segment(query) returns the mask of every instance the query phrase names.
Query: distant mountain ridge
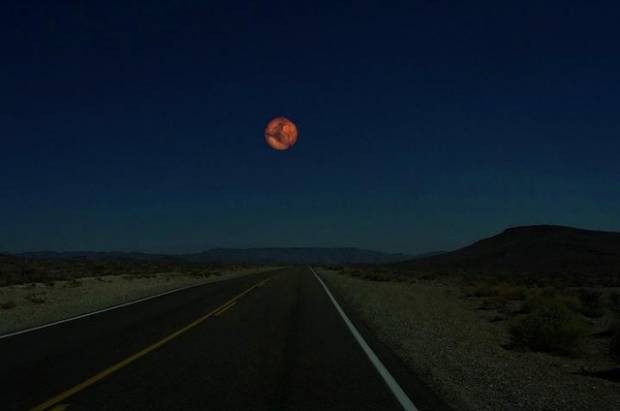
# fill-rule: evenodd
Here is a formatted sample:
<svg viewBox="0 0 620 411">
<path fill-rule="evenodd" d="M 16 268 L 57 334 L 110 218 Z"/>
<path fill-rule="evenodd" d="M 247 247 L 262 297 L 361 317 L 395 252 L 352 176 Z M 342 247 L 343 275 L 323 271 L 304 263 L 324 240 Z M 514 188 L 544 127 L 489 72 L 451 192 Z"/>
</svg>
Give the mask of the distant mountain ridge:
<svg viewBox="0 0 620 411">
<path fill-rule="evenodd" d="M 216 248 L 198 253 L 173 255 L 125 252 L 94 252 L 88 251 L 66 252 L 41 251 L 17 254 L 17 256 L 35 258 L 49 258 L 54 259 L 61 258 L 95 260 L 107 259 L 151 261 L 168 260 L 177 260 L 200 263 L 237 264 L 247 263 L 252 264 L 335 264 L 375 264 L 395 262 L 414 258 L 414 256 L 403 254 L 393 254 L 364 249 L 348 247 L 337 248 L 323 247 L 265 247 L 263 248 Z"/>
<path fill-rule="evenodd" d="M 34 251 L 15 254 L 11 254 L 9 255 L 34 258 L 58 259 L 75 258 L 90 260 L 113 259 L 126 259 L 146 261 L 157 260 L 168 258 L 173 258 L 178 257 L 173 255 L 144 253 L 138 252 L 118 252 L 114 251 L 110 252 L 86 251 L 69 251 L 65 252 L 47 251 Z"/>
<path fill-rule="evenodd" d="M 456 272 L 472 274 L 523 275 L 534 277 L 540 275 L 562 278 L 577 277 L 584 279 L 596 279 L 596 282 L 611 283 L 620 283 L 620 232 L 596 231 L 563 226 L 545 225 L 512 227 L 494 236 L 480 240 L 464 248 L 434 256 L 422 258 L 396 263 L 399 267 L 421 271 Z"/>
</svg>

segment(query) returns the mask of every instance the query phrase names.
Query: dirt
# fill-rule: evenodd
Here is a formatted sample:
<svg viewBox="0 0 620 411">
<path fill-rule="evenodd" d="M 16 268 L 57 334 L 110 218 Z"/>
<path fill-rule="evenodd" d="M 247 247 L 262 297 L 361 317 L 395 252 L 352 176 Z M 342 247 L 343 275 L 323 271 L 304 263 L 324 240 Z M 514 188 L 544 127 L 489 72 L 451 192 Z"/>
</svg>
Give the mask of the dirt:
<svg viewBox="0 0 620 411">
<path fill-rule="evenodd" d="M 323 270 L 324 275 L 329 284 L 352 310 L 432 388 L 457 410 L 620 410 L 620 384 L 591 373 L 618 367 L 608 355 L 602 355 L 595 345 L 601 342 L 593 338 L 592 354 L 581 358 L 572 358 L 542 353 L 507 349 L 509 340 L 504 318 L 493 309 L 479 310 L 481 299 L 466 299 L 457 285 L 435 281 L 418 281 L 414 283 L 366 281 Z"/>
<path fill-rule="evenodd" d="M 143 275 L 119 275 L 81 278 L 74 280 L 24 284 L 0 287 L 0 335 L 40 325 L 146 297 L 181 287 L 219 281 L 270 269 L 266 267 L 262 269 L 239 269 L 232 271 L 224 271 L 216 275 L 212 273 L 201 275 L 186 275 L 175 273 L 167 273 Z"/>
</svg>

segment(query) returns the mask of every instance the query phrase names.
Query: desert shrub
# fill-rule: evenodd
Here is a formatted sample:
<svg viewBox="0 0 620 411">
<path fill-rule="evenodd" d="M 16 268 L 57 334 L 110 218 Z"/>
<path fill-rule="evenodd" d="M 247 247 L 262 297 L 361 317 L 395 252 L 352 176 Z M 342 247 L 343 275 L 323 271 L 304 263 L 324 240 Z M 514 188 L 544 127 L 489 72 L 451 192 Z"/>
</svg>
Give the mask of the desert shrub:
<svg viewBox="0 0 620 411">
<path fill-rule="evenodd" d="M 611 342 L 610 347 L 610 354 L 616 361 L 620 362 L 620 333 L 619 333 L 614 336 L 614 337 Z"/>
<path fill-rule="evenodd" d="M 522 313 L 530 313 L 543 303 L 546 298 L 541 295 L 539 292 L 534 292 L 526 298 L 522 305 Z"/>
<path fill-rule="evenodd" d="M 480 310 L 501 310 L 505 308 L 507 300 L 497 297 L 489 297 L 491 298 L 486 298 L 481 304 L 479 307 Z"/>
<path fill-rule="evenodd" d="M 81 281 L 76 279 L 73 279 L 66 283 L 65 287 L 70 288 L 74 288 L 79 287 L 82 285 Z"/>
<path fill-rule="evenodd" d="M 461 288 L 461 290 L 462 296 L 466 298 L 472 297 L 474 294 L 474 287 L 471 285 L 466 285 Z"/>
<path fill-rule="evenodd" d="M 555 298 L 557 299 L 567 306 L 572 312 L 577 313 L 582 313 L 583 311 L 583 307 L 581 302 L 580 299 L 573 295 L 569 294 L 564 294 L 566 295 L 559 295 Z"/>
<path fill-rule="evenodd" d="M 13 301 L 6 301 L 0 303 L 0 308 L 3 309 L 8 310 L 14 308 L 16 305 L 17 304 Z"/>
<path fill-rule="evenodd" d="M 580 300 L 574 295 L 569 293 L 563 294 L 559 294 L 556 290 L 552 294 L 543 292 L 537 291 L 531 292 L 526 298 L 522 306 L 522 313 L 528 313 L 532 312 L 538 307 L 545 304 L 550 300 L 558 301 L 564 305 L 574 313 L 582 313 L 583 309 Z"/>
<path fill-rule="evenodd" d="M 609 294 L 609 298 L 610 308 L 616 311 L 620 311 L 620 292 L 616 291 L 613 291 Z"/>
<path fill-rule="evenodd" d="M 576 355 L 582 352 L 588 332 L 587 325 L 559 299 L 543 298 L 536 300 L 529 313 L 515 318 L 510 322 L 509 329 L 513 343 L 517 345 L 522 346 L 538 351 L 544 351 L 563 354 Z"/>
<path fill-rule="evenodd" d="M 343 274 L 371 281 L 399 281 L 404 280 L 402 276 L 393 272 L 379 269 L 375 269 L 353 268 L 346 268 L 343 272 Z"/>
<path fill-rule="evenodd" d="M 593 318 L 599 317 L 603 315 L 603 308 L 601 302 L 601 291 L 583 288 L 578 291 L 579 298 L 582 304 L 582 312 L 585 316 Z"/>
<path fill-rule="evenodd" d="M 370 272 L 362 272 L 362 273 L 359 277 L 367 280 L 374 281 L 387 281 L 391 280 L 393 276 L 389 274 L 378 272 L 372 271 L 368 271 Z"/>
<path fill-rule="evenodd" d="M 506 300 L 511 301 L 524 300 L 526 297 L 526 290 L 522 287 L 520 287 L 508 284 L 501 284 L 495 287 L 494 286 L 496 297 Z"/>
<path fill-rule="evenodd" d="M 487 284 L 480 284 L 482 285 L 477 285 L 473 290 L 473 296 L 478 297 L 489 297 L 496 296 L 496 292 L 495 288 Z"/>
<path fill-rule="evenodd" d="M 609 344 L 609 354 L 615 360 L 620 362 L 620 316 L 616 316 L 616 319 L 611 328 L 613 335 Z"/>
<path fill-rule="evenodd" d="M 45 302 L 45 299 L 40 296 L 41 295 L 35 294 L 30 294 L 24 297 L 26 298 L 26 299 L 34 304 L 41 304 Z"/>
</svg>

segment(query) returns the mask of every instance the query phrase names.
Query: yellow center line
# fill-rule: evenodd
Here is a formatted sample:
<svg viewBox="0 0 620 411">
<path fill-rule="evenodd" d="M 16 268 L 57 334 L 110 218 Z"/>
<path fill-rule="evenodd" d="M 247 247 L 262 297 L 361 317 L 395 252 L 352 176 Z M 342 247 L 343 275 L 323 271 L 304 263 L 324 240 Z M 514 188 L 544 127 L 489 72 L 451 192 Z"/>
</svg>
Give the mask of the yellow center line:
<svg viewBox="0 0 620 411">
<path fill-rule="evenodd" d="M 160 347 L 177 337 L 195 327 L 223 309 L 227 309 L 234 304 L 241 298 L 253 290 L 265 284 L 271 278 L 267 278 L 251 287 L 227 301 L 213 310 L 182 328 L 158 341 L 142 350 L 105 369 L 76 385 L 40 404 L 29 410 L 32 411 L 42 411 L 47 410 L 51 407 L 83 390 L 115 372 L 125 367 L 131 363 Z"/>
<path fill-rule="evenodd" d="M 236 302 L 232 302 L 232 303 L 227 305 L 219 310 L 218 312 L 214 313 L 214 316 L 218 317 L 226 311 L 232 307 L 236 304 Z"/>
</svg>

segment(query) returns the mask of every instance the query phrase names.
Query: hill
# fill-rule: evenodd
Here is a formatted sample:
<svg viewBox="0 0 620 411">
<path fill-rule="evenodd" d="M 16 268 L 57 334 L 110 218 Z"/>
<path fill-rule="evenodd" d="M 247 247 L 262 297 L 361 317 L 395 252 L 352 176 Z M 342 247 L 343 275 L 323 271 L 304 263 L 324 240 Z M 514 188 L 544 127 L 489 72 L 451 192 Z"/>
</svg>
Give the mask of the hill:
<svg viewBox="0 0 620 411">
<path fill-rule="evenodd" d="M 167 259 L 175 259 L 177 256 L 161 254 L 154 254 L 135 252 L 116 252 L 74 251 L 63 252 L 49 251 L 37 251 L 33 252 L 27 252 L 13 255 L 15 256 L 36 259 L 70 259 L 96 261 L 117 260 L 150 261 L 155 261 Z"/>
<path fill-rule="evenodd" d="M 478 241 L 464 248 L 434 256 L 406 261 L 395 265 L 402 270 L 414 272 L 453 273 L 472 275 L 515 276 L 533 281 L 544 278 L 584 284 L 600 284 L 605 285 L 620 284 L 620 233 L 588 230 L 562 226 L 538 225 L 510 228 L 495 236 Z"/>
</svg>

